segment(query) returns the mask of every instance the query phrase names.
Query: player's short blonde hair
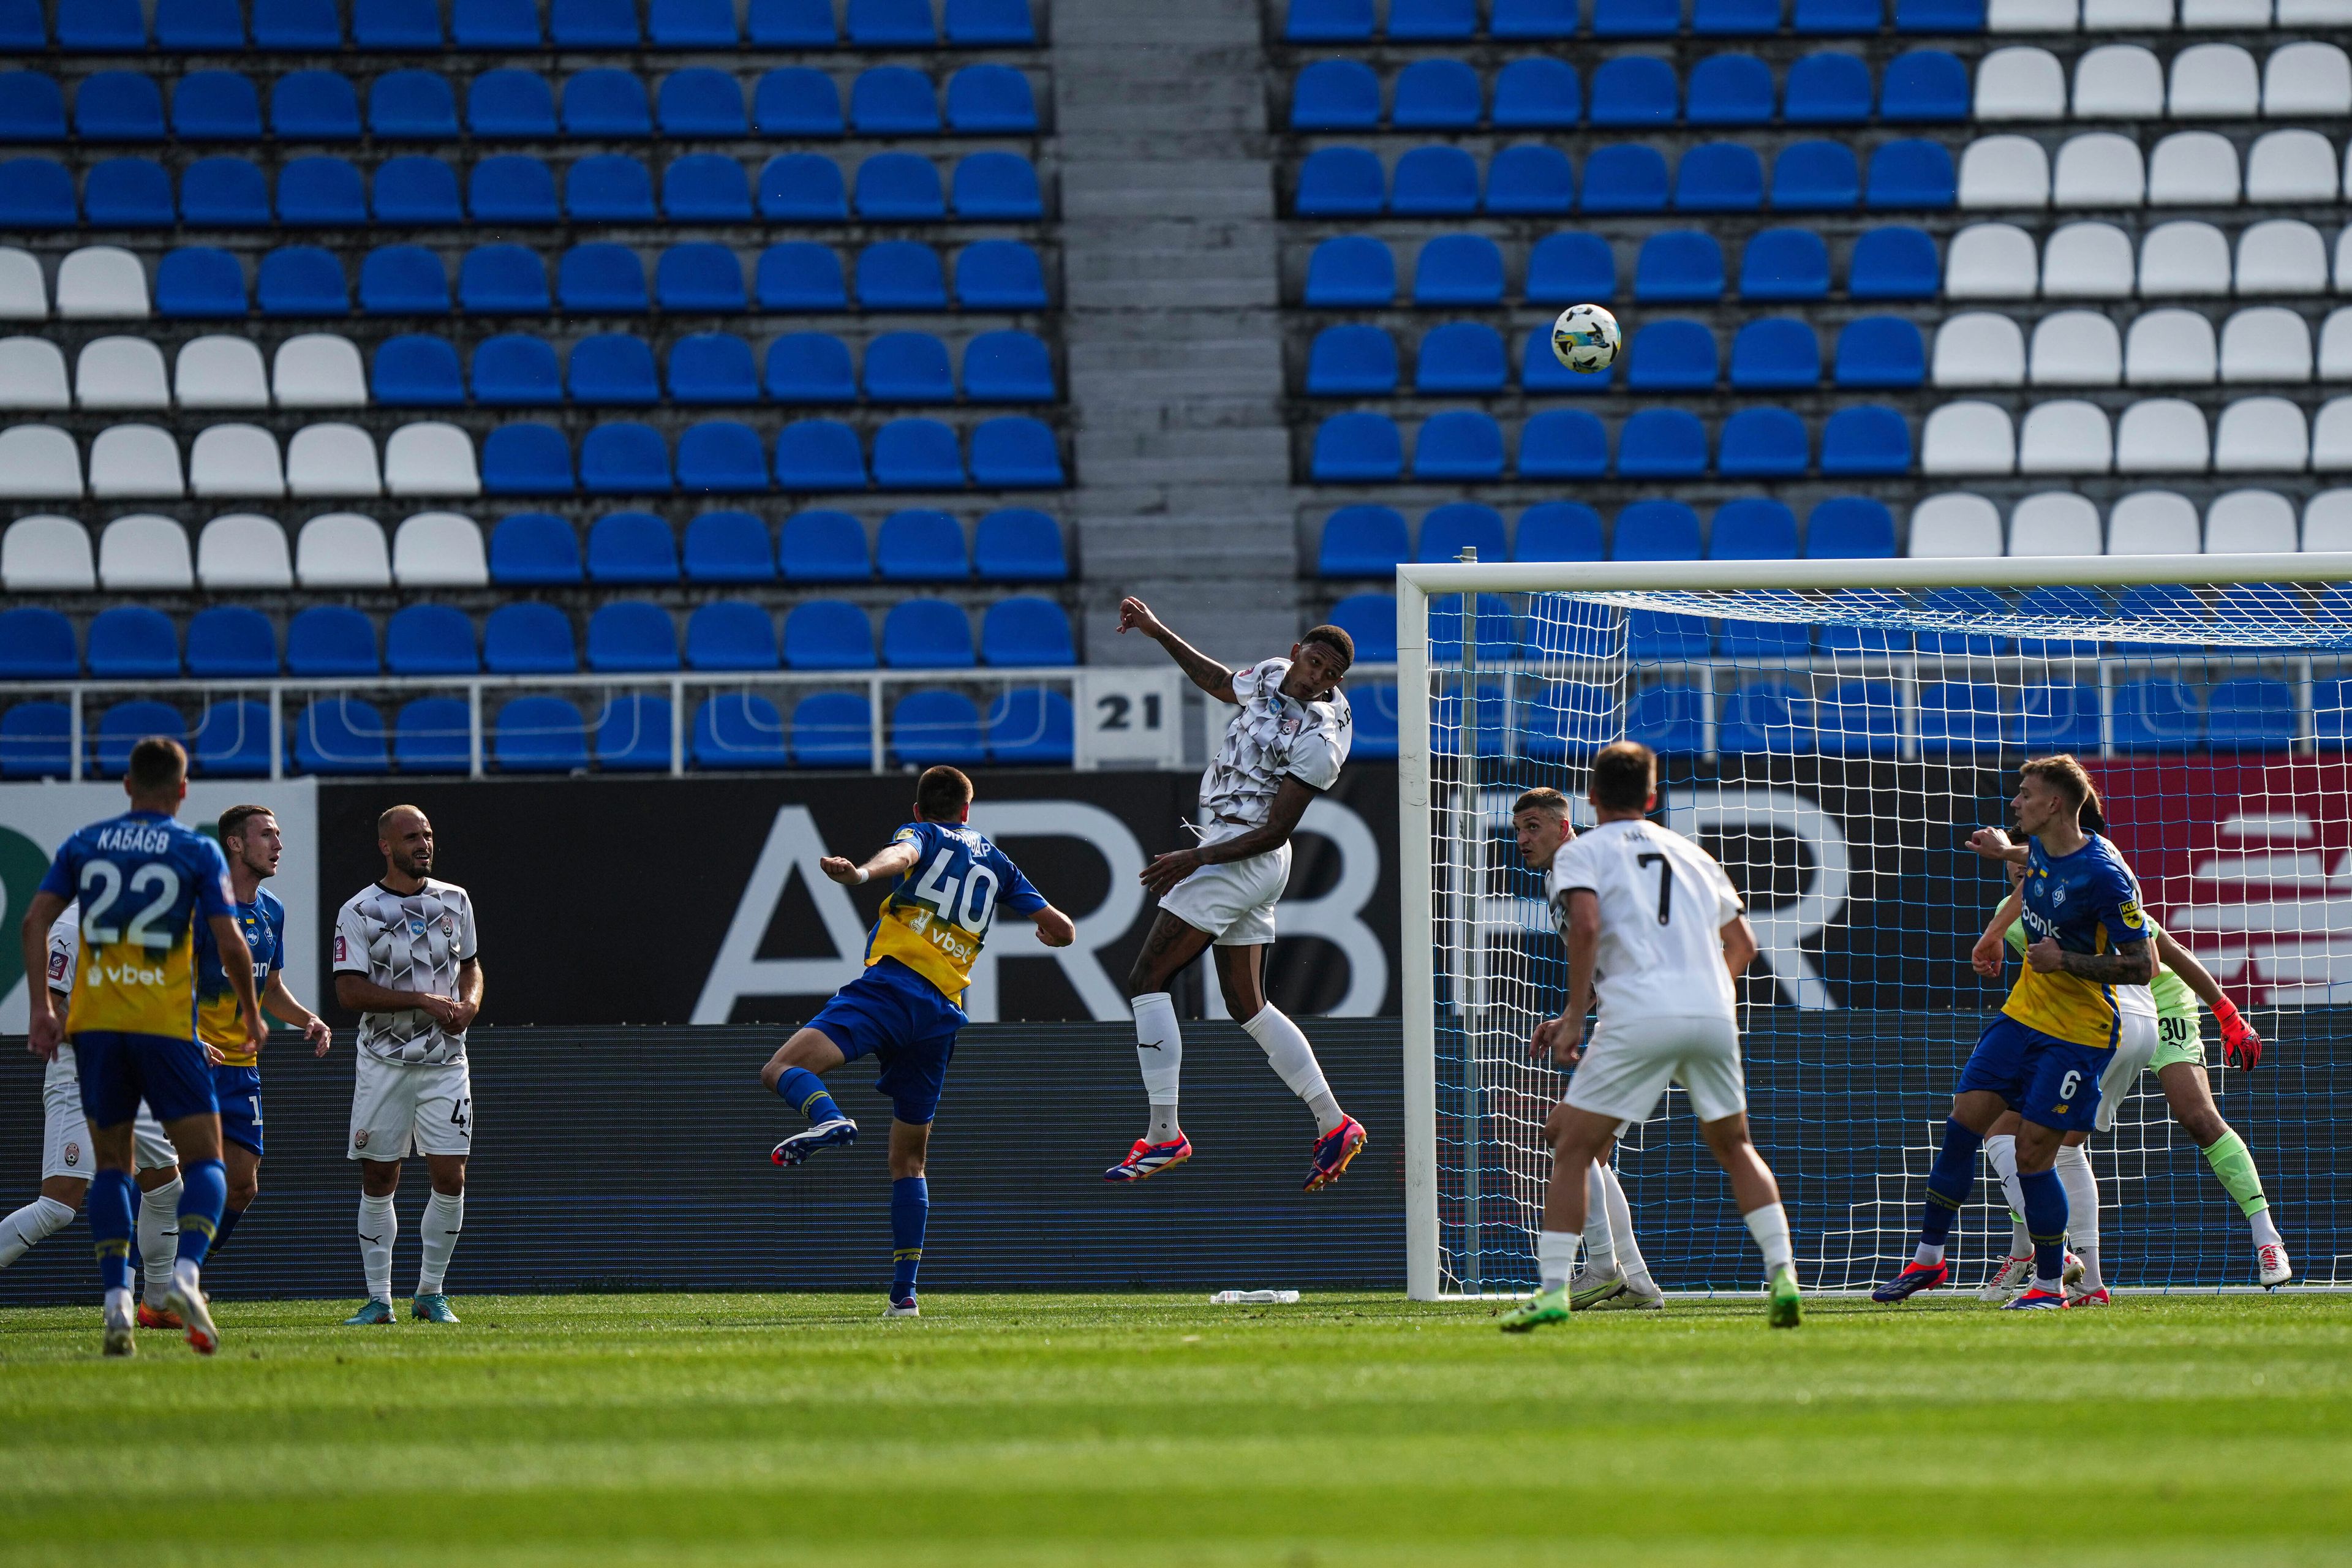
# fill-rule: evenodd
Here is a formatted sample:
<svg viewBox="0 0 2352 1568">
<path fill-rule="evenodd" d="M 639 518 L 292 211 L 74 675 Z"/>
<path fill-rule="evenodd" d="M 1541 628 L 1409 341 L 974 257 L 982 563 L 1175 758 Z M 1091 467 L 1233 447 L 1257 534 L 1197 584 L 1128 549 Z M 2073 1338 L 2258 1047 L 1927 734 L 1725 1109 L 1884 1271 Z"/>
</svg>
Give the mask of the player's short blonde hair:
<svg viewBox="0 0 2352 1568">
<path fill-rule="evenodd" d="M 2073 753 L 2058 753 L 2029 760 L 2020 767 L 2021 777 L 2038 778 L 2069 801 L 2079 813 L 2086 814 L 2103 825 L 2104 810 L 2100 795 L 2087 769 Z"/>
<path fill-rule="evenodd" d="M 1511 814 L 1514 817 L 1524 812 L 1536 809 L 1565 816 L 1570 812 L 1571 804 L 1560 791 L 1548 786 L 1538 786 L 1524 792 L 1514 804 Z"/>
</svg>

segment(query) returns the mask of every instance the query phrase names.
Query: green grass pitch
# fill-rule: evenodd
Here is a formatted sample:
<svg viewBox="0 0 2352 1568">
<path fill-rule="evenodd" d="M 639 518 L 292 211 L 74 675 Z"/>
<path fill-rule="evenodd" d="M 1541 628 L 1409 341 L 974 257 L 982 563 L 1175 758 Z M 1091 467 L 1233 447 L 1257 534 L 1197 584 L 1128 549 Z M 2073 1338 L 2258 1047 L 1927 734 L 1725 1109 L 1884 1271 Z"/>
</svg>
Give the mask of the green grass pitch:
<svg viewBox="0 0 2352 1568">
<path fill-rule="evenodd" d="M 1524 1338 L 1496 1333 L 1492 1306 L 1324 1295 L 1290 1308 L 1220 1308 L 1173 1297 L 941 1296 L 920 1321 L 879 1321 L 877 1297 L 688 1295 L 457 1299 L 463 1326 L 341 1330 L 335 1303 L 222 1304 L 223 1354 L 203 1363 L 173 1336 L 145 1332 L 135 1362 L 100 1361 L 95 1309 L 0 1312 L 0 1564 L 421 1565 L 1069 1564 L 1899 1563 L 2284 1564 L 2352 1561 L 2352 1297 L 2130 1299 L 2104 1312 L 2018 1316 L 1952 1300 L 1894 1309 L 1821 1300 L 1797 1333 L 1768 1331 L 1757 1304 L 1672 1304 L 1663 1315 L 1593 1314 Z"/>
</svg>

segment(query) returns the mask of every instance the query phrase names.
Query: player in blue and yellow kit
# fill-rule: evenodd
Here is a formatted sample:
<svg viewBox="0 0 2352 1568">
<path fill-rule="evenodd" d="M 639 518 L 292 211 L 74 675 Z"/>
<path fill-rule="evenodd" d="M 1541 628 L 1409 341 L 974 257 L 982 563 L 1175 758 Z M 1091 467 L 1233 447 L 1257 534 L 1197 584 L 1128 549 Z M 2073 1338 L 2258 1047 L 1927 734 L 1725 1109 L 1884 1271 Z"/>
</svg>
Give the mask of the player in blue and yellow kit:
<svg viewBox="0 0 2352 1568">
<path fill-rule="evenodd" d="M 2154 973 L 2154 949 L 2131 869 L 2106 837 L 2081 827 L 2083 810 L 2097 799 L 2089 773 L 2069 754 L 2025 763 L 2012 805 L 2021 830 L 2032 840 L 2021 890 L 2028 944 L 2025 965 L 1998 1019 L 1986 1028 L 1962 1073 L 1939 1152 L 1928 1176 L 1915 1259 L 1898 1276 L 1873 1289 L 1875 1301 L 1899 1301 L 1949 1280 L 1943 1247 L 1951 1224 L 1973 1189 L 1979 1148 L 2005 1109 L 2018 1112 L 2017 1168 L 2036 1260 L 2032 1284 L 2009 1309 L 2063 1308 L 2062 1280 L 2069 1203 L 2053 1163 L 2066 1134 L 2095 1128 L 2102 1079 L 2123 1028 L 2116 987 L 2147 985 Z"/>
<path fill-rule="evenodd" d="M 869 937 L 865 971 L 776 1051 L 761 1074 L 763 1084 L 809 1117 L 811 1127 L 776 1145 L 772 1157 L 777 1165 L 795 1166 L 819 1149 L 854 1143 L 858 1128 L 841 1111 L 818 1076 L 860 1057 L 874 1056 L 882 1068 L 874 1087 L 894 1102 L 890 1142 L 894 1274 L 886 1317 L 919 1316 L 915 1289 L 929 1203 L 925 1171 L 929 1135 L 958 1032 L 966 1020 L 961 1001 L 999 905 L 1032 921 L 1045 946 L 1065 948 L 1075 939 L 1075 924 L 1039 894 L 1003 852 L 968 825 L 972 783 L 953 767 L 934 766 L 917 782 L 916 819 L 898 829 L 888 845 L 860 866 L 842 857 L 824 857 L 821 869 L 835 883 L 856 887 L 877 879 L 895 879 Z"/>
<path fill-rule="evenodd" d="M 29 1047 L 47 1060 L 69 1038 L 79 1058 L 80 1092 L 96 1160 L 87 1207 L 105 1288 L 106 1353 L 124 1356 L 133 1349 L 128 1258 L 132 1226 L 133 1117 L 143 1097 L 174 1144 L 183 1170 L 178 1248 L 167 1307 L 182 1318 L 190 1345 L 210 1355 L 218 1339 L 200 1287 L 200 1267 L 223 1212 L 226 1187 L 215 1087 L 205 1051 L 196 1040 L 194 927 L 206 924 L 225 956 L 223 969 L 250 1046 L 262 1038 L 251 959 L 234 918 L 226 864 L 215 845 L 173 820 L 186 793 L 187 754 L 176 742 L 152 736 L 133 746 L 124 784 L 131 810 L 78 832 L 58 850 L 26 913 L 21 932 L 27 973 L 43 973 L 50 927 L 68 902 L 79 899 L 80 940 L 68 1016 L 60 1022 L 43 986 L 28 987 Z"/>
</svg>

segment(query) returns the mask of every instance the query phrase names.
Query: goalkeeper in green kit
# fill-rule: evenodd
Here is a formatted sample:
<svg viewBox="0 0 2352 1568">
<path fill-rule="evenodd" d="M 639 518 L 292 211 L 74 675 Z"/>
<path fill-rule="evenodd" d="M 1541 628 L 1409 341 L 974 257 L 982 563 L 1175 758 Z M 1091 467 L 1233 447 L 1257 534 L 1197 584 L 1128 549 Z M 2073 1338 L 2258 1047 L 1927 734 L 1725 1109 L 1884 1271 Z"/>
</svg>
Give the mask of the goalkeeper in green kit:
<svg viewBox="0 0 2352 1568">
<path fill-rule="evenodd" d="M 2293 1278 L 2293 1267 L 2268 1205 L 2252 1155 L 2243 1138 L 2222 1119 L 2211 1095 L 2201 1031 L 2200 1002 L 2214 1013 L 2227 1066 L 2251 1072 L 2263 1058 L 2263 1043 L 2210 973 L 2185 948 L 2150 921 L 2158 965 L 2149 985 L 2159 1034 L 2150 1060 L 2173 1118 L 2199 1146 L 2210 1167 L 2249 1221 L 2261 1285 L 2273 1289 Z M 2096 1184 L 2078 1134 L 2071 1134 L 2055 1167 L 2070 1187 L 2070 1244 L 2084 1264 L 2082 1276 L 2069 1280 L 2069 1305 L 2105 1305 L 2108 1296 L 2099 1271 Z M 2008 862 L 2013 888 L 1976 945 L 1971 958 L 1979 974 L 2000 974 L 2004 945 L 2021 953 L 2026 944 L 2015 881 L 2022 874 L 2021 852 L 1998 829 L 1984 829 L 1969 841 L 1979 854 Z M 1982 1289 L 1986 1300 L 2000 1300 L 2031 1269 L 2032 1246 L 2019 1226 L 2001 1267 Z M 2007 1189 L 2016 1185 L 2014 1143 L 2001 1135 L 2015 1129 L 1997 1124 L 1985 1149 Z M 2122 1062 L 2129 1076 L 2102 1086 L 2103 1101 L 2118 1103 L 2137 1070 Z M 2020 1194 L 2010 1192 L 2012 1214 L 2022 1212 Z"/>
</svg>

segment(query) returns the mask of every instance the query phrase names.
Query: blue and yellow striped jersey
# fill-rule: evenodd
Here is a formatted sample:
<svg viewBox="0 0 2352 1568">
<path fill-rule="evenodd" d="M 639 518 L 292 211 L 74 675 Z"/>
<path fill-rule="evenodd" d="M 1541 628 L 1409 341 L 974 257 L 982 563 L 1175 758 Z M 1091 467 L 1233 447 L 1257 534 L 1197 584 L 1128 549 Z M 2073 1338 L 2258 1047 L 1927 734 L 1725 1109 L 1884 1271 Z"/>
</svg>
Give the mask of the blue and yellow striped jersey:
<svg viewBox="0 0 2352 1568">
<path fill-rule="evenodd" d="M 869 966 L 885 958 L 894 959 L 929 981 L 950 1002 L 958 1002 L 970 983 L 971 968 L 980 954 L 998 904 L 1026 916 L 1047 904 L 1005 854 L 981 833 L 962 824 L 918 821 L 900 827 L 892 842 L 912 844 L 919 858 L 888 893 L 869 938 L 866 962 Z"/>
<path fill-rule="evenodd" d="M 2030 856 L 2024 880 L 2022 921 L 2029 942 L 2051 937 L 2066 952 L 2098 954 L 2149 940 L 2151 928 L 2139 907 L 2137 878 L 2108 839 L 2093 833 L 2083 847 L 2066 857 L 2049 857 L 2037 840 L 2029 840 Z M 2095 1048 L 2111 1048 L 2117 1039 L 2119 1026 L 2114 987 L 2061 971 L 2043 974 L 2027 965 L 2013 987 L 2002 1012 L 2021 1024 L 2056 1038 Z"/>
<path fill-rule="evenodd" d="M 197 966 L 197 1029 L 199 1041 L 220 1050 L 222 1066 L 257 1067 L 257 1056 L 247 1040 L 238 1004 L 226 978 L 209 923 L 199 921 L 195 927 Z M 265 889 L 257 889 L 254 902 L 236 904 L 233 914 L 251 953 L 257 998 L 267 988 L 271 973 L 283 969 L 285 911 L 282 902 Z"/>
<path fill-rule="evenodd" d="M 161 813 L 135 811 L 78 831 L 59 848 L 39 887 L 79 905 L 79 943 L 65 1032 L 106 1031 L 193 1040 L 195 1033 L 194 927 L 214 916 L 234 912 L 226 862 L 216 844 Z"/>
</svg>

